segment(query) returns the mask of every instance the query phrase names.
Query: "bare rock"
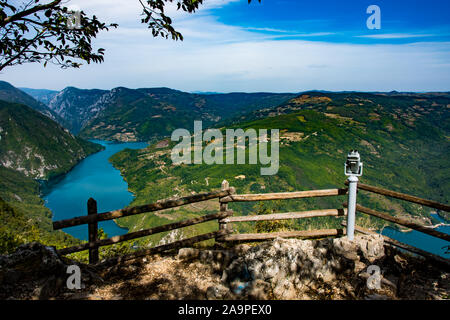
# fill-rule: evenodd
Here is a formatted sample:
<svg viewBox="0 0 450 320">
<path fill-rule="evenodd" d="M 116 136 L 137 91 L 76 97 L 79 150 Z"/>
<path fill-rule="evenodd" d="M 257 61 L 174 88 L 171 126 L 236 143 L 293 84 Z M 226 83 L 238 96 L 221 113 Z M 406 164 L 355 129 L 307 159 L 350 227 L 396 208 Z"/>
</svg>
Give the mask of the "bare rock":
<svg viewBox="0 0 450 320">
<path fill-rule="evenodd" d="M 385 255 L 384 248 L 384 240 L 382 236 L 378 234 L 372 235 L 364 235 L 356 236 L 352 242 L 346 237 L 337 238 L 333 240 L 333 244 L 334 250 L 337 254 L 341 255 L 348 259 L 358 261 L 362 258 L 367 261 L 371 263 L 381 258 Z"/>
<path fill-rule="evenodd" d="M 269 282 L 259 279 L 256 280 L 253 280 L 248 286 L 243 293 L 245 297 L 246 295 L 249 299 L 256 300 L 265 300 L 269 299 L 273 296 L 271 284 Z"/>
<path fill-rule="evenodd" d="M 215 286 L 211 286 L 207 288 L 206 292 L 206 296 L 208 300 L 221 300 L 228 299 L 232 298 L 233 295 L 229 288 L 222 285 L 219 285 Z"/>
<path fill-rule="evenodd" d="M 55 248 L 46 246 L 36 242 L 21 245 L 14 253 L 4 256 L 0 256 L 0 286 L 3 290 L 0 290 L 0 298 L 20 298 L 47 299 L 58 294 L 65 283 L 66 273 L 66 265 L 57 254 Z"/>
<path fill-rule="evenodd" d="M 357 236 L 354 241 L 350 241 L 346 238 L 314 240 L 284 239 L 280 238 L 251 247 L 243 251 L 224 271 L 222 275 L 222 281 L 230 286 L 236 283 L 250 283 L 247 291 L 256 290 L 253 285 L 258 281 L 270 284 L 270 290 L 264 285 L 265 292 L 256 294 L 258 296 L 262 296 L 272 294 L 275 299 L 294 299 L 299 297 L 301 291 L 306 288 L 322 288 L 323 294 L 331 294 L 327 288 L 332 287 L 338 287 L 342 278 L 355 276 L 355 269 L 361 270 L 366 268 L 366 262 L 371 263 L 383 257 L 384 253 L 382 236 Z"/>
</svg>

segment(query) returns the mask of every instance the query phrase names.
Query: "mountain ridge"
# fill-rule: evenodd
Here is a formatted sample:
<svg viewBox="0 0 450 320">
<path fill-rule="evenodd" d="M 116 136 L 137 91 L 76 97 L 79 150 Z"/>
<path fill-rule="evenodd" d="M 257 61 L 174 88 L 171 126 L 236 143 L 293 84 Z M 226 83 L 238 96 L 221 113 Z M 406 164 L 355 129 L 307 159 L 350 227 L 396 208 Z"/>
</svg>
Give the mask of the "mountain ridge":
<svg viewBox="0 0 450 320">
<path fill-rule="evenodd" d="M 294 96 L 294 94 L 264 93 L 195 94 L 165 87 L 145 88 L 132 89 L 121 86 L 110 90 L 90 89 L 80 89 L 73 87 L 68 87 L 57 93 L 48 103 L 49 108 L 68 123 L 67 127 L 75 134 L 80 134 L 80 137 L 121 141 L 142 141 L 158 139 L 172 131 L 176 128 L 188 126 L 196 119 L 205 121 L 205 125 L 209 125 L 233 114 L 256 109 L 262 106 L 274 106 Z"/>
<path fill-rule="evenodd" d="M 1 134 L 0 145 L 0 163 L 5 167 L 23 172 L 28 177 L 40 179 L 47 179 L 54 175 L 60 174 L 66 172 L 82 159 L 89 154 L 101 150 L 100 146 L 80 139 L 74 136 L 66 129 L 53 120 L 23 104 L 10 103 L 0 100 L 0 130 Z"/>
<path fill-rule="evenodd" d="M 20 103 L 26 105 L 52 119 L 64 125 L 64 120 L 55 113 L 46 105 L 25 92 L 15 87 L 8 82 L 4 81 L 0 81 L 0 100 L 15 103 Z"/>
<path fill-rule="evenodd" d="M 131 205 L 140 205 L 161 199 L 207 191 L 221 186 L 221 182 L 225 179 L 240 193 L 282 192 L 343 187 L 345 180 L 343 170 L 346 154 L 352 148 L 359 149 L 364 165 L 364 175 L 360 178 L 361 182 L 415 195 L 444 203 L 448 201 L 446 194 L 450 187 L 450 165 L 448 155 L 450 151 L 450 129 L 449 98 L 432 96 L 425 99 L 421 96 L 394 97 L 371 94 L 334 93 L 327 94 L 317 92 L 300 95 L 279 106 L 255 111 L 219 127 L 222 131 L 227 129 L 280 129 L 280 166 L 277 176 L 261 176 L 258 165 L 243 164 L 230 166 L 218 164 L 172 165 L 170 153 L 174 142 L 164 144 L 156 143 L 143 150 L 123 150 L 111 158 L 113 165 L 120 170 L 136 198 Z M 427 211 L 419 206 L 361 193 L 360 198 L 362 205 L 418 221 L 430 223 L 432 219 Z M 342 198 L 293 201 L 286 201 L 281 207 L 267 205 L 263 211 L 290 212 L 320 208 L 340 208 L 346 199 Z M 149 215 L 144 218 L 125 217 L 119 223 L 132 231 L 151 227 L 162 223 L 162 216 Z M 204 214 L 218 209 L 211 205 L 200 211 L 191 207 L 169 211 L 171 220 L 198 214 Z M 319 227 L 339 227 L 331 217 L 310 221 L 298 221 L 295 229 Z M 237 215 L 254 214 L 261 211 L 260 207 L 244 203 L 229 204 Z M 373 218 L 358 215 L 358 225 L 382 228 L 383 224 Z M 254 232 L 249 225 L 242 224 L 241 232 Z M 190 236 L 193 231 L 189 231 L 185 236 Z M 160 241 L 156 236 L 152 241 Z"/>
</svg>

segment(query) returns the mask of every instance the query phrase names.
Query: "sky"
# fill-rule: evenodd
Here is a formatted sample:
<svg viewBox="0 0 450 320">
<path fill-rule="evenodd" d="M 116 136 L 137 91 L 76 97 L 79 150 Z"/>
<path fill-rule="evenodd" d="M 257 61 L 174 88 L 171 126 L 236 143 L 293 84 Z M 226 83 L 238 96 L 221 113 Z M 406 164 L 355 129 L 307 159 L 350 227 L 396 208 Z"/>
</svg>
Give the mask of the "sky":
<svg viewBox="0 0 450 320">
<path fill-rule="evenodd" d="M 141 6 L 138 0 L 69 0 L 67 5 L 74 6 L 109 23 L 116 22 L 120 27 L 100 34 L 93 42 L 96 48 L 105 48 L 105 63 L 84 65 L 79 69 L 62 70 L 56 66 L 31 63 L 4 69 L 0 79 L 19 87 L 59 90 L 68 87 L 111 89 L 120 86 L 131 88 L 156 87 L 168 87 L 189 92 L 197 91 L 224 92 L 298 92 L 310 90 L 351 91 L 450 91 L 450 0 L 317 0 L 313 1 L 299 0 L 253 0 L 250 5 L 244 0 L 204 0 L 204 5 L 192 15 L 169 8 L 168 13 L 173 19 L 175 28 L 183 34 L 184 42 L 154 38 L 150 30 L 140 22 Z M 367 10 L 373 4 L 380 8 L 380 29 L 368 29 L 367 21 L 371 15 Z"/>
</svg>

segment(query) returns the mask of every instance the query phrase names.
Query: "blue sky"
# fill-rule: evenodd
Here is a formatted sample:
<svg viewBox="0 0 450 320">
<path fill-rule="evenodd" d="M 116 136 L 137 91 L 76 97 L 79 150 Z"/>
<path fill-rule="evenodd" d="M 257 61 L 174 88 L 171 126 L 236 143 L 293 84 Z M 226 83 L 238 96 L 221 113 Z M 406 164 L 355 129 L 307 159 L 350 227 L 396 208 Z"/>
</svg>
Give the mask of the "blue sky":
<svg viewBox="0 0 450 320">
<path fill-rule="evenodd" d="M 273 35 L 278 35 L 281 40 L 284 34 L 292 39 L 305 39 L 309 33 L 318 37 L 308 37 L 309 40 L 358 43 L 403 43 L 424 40 L 420 38 L 427 37 L 426 41 L 448 41 L 450 37 L 450 1 L 396 0 L 381 1 L 351 0 L 334 1 L 330 0 L 307 1 L 303 0 L 273 0 L 260 3 L 253 1 L 249 6 L 246 1 L 233 2 L 224 8 L 212 10 L 212 14 L 219 16 L 218 21 L 228 25 L 233 25 L 243 27 Z M 382 30 L 368 30 L 365 23 L 369 15 L 365 10 L 374 3 L 380 7 L 382 15 Z M 384 37 L 382 36 L 396 34 L 396 38 Z M 380 38 L 368 38 L 368 37 L 376 36 Z"/>
<path fill-rule="evenodd" d="M 72 0 L 68 3 L 106 21 L 119 23 L 118 29 L 100 35 L 93 44 L 106 49 L 105 63 L 98 65 L 86 65 L 78 70 L 62 70 L 56 67 L 31 64 L 6 69 L 0 78 L 21 87 L 44 88 L 60 90 L 67 86 L 109 89 L 119 86 L 134 88 L 164 86 L 186 91 L 215 91 L 220 92 L 247 91 L 297 92 L 316 89 L 337 91 L 346 90 L 369 91 L 450 91 L 450 0 L 397 0 L 381 1 L 319 0 L 315 1 L 263 0 L 261 4 L 254 0 L 249 6 L 246 0 L 205 0 L 205 5 L 196 13 L 191 15 L 169 10 L 176 27 L 183 33 L 185 40 L 181 42 L 153 38 L 149 30 L 139 23 L 140 6 L 138 0 Z M 379 5 L 381 12 L 381 30 L 369 30 L 365 24 L 369 16 L 365 10 L 371 5 Z"/>
</svg>

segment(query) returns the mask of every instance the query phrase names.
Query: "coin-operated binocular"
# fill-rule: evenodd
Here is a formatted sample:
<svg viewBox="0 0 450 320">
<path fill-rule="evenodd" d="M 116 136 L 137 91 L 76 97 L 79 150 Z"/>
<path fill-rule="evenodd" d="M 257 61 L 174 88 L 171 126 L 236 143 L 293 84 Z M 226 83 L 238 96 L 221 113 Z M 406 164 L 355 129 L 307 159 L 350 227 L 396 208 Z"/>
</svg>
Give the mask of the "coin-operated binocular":
<svg viewBox="0 0 450 320">
<path fill-rule="evenodd" d="M 357 150 L 352 150 L 347 154 L 347 159 L 345 165 L 345 175 L 350 176 L 361 176 L 363 171 L 363 164 L 360 160 L 360 155 Z"/>
<path fill-rule="evenodd" d="M 347 154 L 347 159 L 345 163 L 345 175 L 348 176 L 348 196 L 347 229 L 347 238 L 351 241 L 353 241 L 354 237 L 356 207 L 357 188 L 358 177 L 362 175 L 363 168 L 363 164 L 360 160 L 360 156 L 357 150 L 352 150 Z"/>
</svg>

